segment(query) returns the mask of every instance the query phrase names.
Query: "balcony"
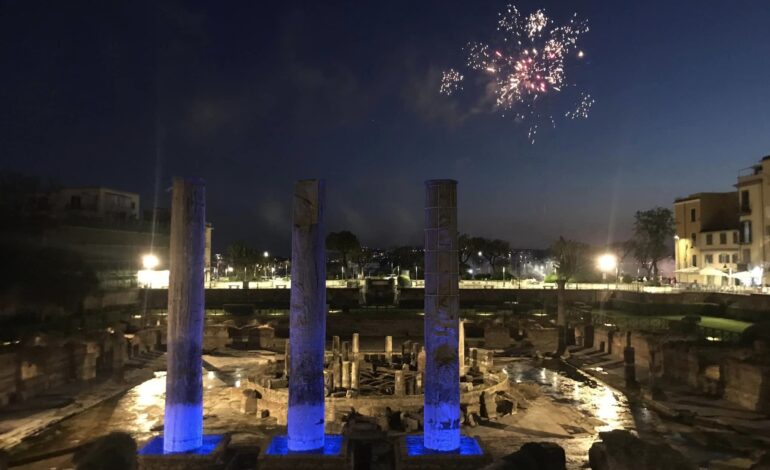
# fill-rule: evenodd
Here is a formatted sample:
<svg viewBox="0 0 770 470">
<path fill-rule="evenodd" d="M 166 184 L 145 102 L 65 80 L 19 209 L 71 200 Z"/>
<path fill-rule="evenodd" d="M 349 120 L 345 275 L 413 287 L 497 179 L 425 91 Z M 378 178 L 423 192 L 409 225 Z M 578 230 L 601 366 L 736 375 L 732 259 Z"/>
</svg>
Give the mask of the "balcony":
<svg viewBox="0 0 770 470">
<path fill-rule="evenodd" d="M 750 215 L 751 213 L 751 209 L 750 205 L 741 205 L 739 209 L 739 215 L 741 216 Z"/>
</svg>

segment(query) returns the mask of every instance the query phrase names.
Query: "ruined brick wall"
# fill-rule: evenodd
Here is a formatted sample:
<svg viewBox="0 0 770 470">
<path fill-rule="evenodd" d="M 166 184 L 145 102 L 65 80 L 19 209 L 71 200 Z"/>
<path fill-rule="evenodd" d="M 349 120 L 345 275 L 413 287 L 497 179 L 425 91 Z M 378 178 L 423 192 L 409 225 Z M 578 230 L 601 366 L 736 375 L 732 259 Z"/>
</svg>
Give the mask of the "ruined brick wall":
<svg viewBox="0 0 770 470">
<path fill-rule="evenodd" d="M 536 329 L 532 328 L 526 330 L 527 339 L 532 343 L 536 350 L 542 353 L 557 351 L 558 343 L 558 332 L 556 328 L 550 328 Z"/>
<path fill-rule="evenodd" d="M 734 358 L 728 358 L 723 361 L 724 399 L 748 409 L 763 412 L 770 412 L 770 367 Z"/>
<path fill-rule="evenodd" d="M 668 379 L 683 383 L 695 388 L 700 388 L 700 377 L 702 373 L 697 349 L 691 343 L 683 342 L 671 342 L 663 345 L 662 349 L 663 357 L 663 376 Z"/>
<path fill-rule="evenodd" d="M 17 375 L 19 372 L 18 358 L 15 352 L 6 353 L 0 354 L 0 407 L 8 405 L 11 400 L 15 395 L 17 391 Z"/>
</svg>

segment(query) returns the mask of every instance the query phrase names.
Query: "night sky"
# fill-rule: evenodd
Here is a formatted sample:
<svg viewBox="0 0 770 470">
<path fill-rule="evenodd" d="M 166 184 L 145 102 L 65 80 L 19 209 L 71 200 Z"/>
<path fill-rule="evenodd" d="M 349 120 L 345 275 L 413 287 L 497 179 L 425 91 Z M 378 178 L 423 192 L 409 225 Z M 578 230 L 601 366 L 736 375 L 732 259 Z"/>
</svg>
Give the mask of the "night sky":
<svg viewBox="0 0 770 470">
<path fill-rule="evenodd" d="M 515 247 L 544 247 L 561 234 L 595 244 L 627 238 L 635 210 L 670 205 L 675 197 L 695 192 L 730 190 L 739 171 L 770 152 L 770 1 L 759 0 L 533 1 L 515 3 L 525 13 L 542 7 L 559 20 L 576 12 L 590 21 L 591 30 L 583 39 L 584 63 L 573 77 L 597 99 L 589 120 L 561 122 L 557 128 L 541 131 L 534 146 L 527 139 L 527 127 L 492 113 L 472 113 L 458 100 L 438 94 L 441 71 L 463 61 L 462 47 L 470 40 L 487 40 L 506 1 L 275 2 L 51 1 L 0 1 L 0 160 L 4 168 L 56 179 L 66 185 L 103 185 L 142 193 L 144 209 L 151 207 L 156 188 L 163 205 L 173 175 L 202 176 L 207 182 L 209 219 L 213 224 L 216 250 L 240 238 L 259 248 L 289 254 L 291 184 L 298 178 L 327 178 L 329 230 L 350 229 L 366 244 L 383 247 L 422 241 L 423 180 L 431 178 L 458 179 L 460 230 L 474 234 L 508 239 Z"/>
</svg>

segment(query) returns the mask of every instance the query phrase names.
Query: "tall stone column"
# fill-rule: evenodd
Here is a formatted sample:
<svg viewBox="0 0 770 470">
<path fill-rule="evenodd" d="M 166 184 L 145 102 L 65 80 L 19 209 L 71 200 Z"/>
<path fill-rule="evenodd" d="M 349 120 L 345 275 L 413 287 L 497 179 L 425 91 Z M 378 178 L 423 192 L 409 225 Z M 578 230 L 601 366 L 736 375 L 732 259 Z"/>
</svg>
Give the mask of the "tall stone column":
<svg viewBox="0 0 770 470">
<path fill-rule="evenodd" d="M 205 188 L 202 180 L 193 178 L 175 178 L 173 183 L 170 246 L 170 274 L 168 294 L 168 305 L 167 368 L 163 449 L 165 453 L 185 452 L 201 447 L 203 430 L 202 344 L 204 312 L 205 194 Z"/>
<path fill-rule="evenodd" d="M 459 342 L 459 289 L 457 229 L 456 180 L 431 180 L 426 182 L 424 245 L 425 249 L 425 341 L 426 361 L 424 381 L 424 447 L 436 451 L 454 451 L 460 447 L 460 403 L 458 346 Z"/>
<path fill-rule="evenodd" d="M 460 319 L 459 326 L 459 339 L 458 352 L 459 356 L 458 360 L 459 364 L 459 372 L 460 376 L 465 375 L 465 336 L 464 321 Z"/>
<path fill-rule="evenodd" d="M 386 359 L 388 363 L 392 362 L 392 336 L 386 336 L 385 339 L 385 353 Z"/>
<path fill-rule="evenodd" d="M 288 420 L 288 446 L 290 451 L 306 451 L 324 447 L 324 394 L 323 373 L 326 321 L 326 290 L 324 214 L 325 184 L 320 180 L 303 180 L 297 182 L 294 189 L 292 243 L 290 320 L 290 341 L 291 345 Z"/>
<path fill-rule="evenodd" d="M 359 351 L 359 333 L 353 333 L 352 338 L 351 352 L 352 352 L 354 358 L 358 357 Z"/>
</svg>

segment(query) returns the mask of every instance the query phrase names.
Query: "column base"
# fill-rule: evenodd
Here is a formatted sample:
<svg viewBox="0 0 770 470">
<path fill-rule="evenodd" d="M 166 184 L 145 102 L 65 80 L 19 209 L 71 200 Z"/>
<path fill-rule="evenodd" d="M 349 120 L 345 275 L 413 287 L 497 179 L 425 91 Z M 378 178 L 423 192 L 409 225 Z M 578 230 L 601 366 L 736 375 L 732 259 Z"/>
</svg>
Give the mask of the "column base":
<svg viewBox="0 0 770 470">
<path fill-rule="evenodd" d="M 163 435 L 158 436 L 152 439 L 138 451 L 139 468 L 143 470 L 201 470 L 213 468 L 224 464 L 223 460 L 231 437 L 226 435 L 203 435 L 203 446 L 187 452 L 171 453 L 163 453 Z"/>
<path fill-rule="evenodd" d="M 288 449 L 288 436 L 284 435 L 275 436 L 269 441 L 260 454 L 258 460 L 258 468 L 265 468 L 283 470 L 301 470 L 305 469 L 314 470 L 325 470 L 346 469 L 351 466 L 348 457 L 347 440 L 344 436 L 336 434 L 327 434 L 324 439 L 325 443 L 324 447 L 316 450 L 294 452 Z"/>
<path fill-rule="evenodd" d="M 477 437 L 461 436 L 460 447 L 457 451 L 439 452 L 424 448 L 424 435 L 408 435 L 400 438 L 395 449 L 396 470 L 425 469 L 429 470 L 464 469 L 475 469 L 484 467 L 492 462 L 492 458 L 484 449 L 481 442 Z"/>
</svg>

